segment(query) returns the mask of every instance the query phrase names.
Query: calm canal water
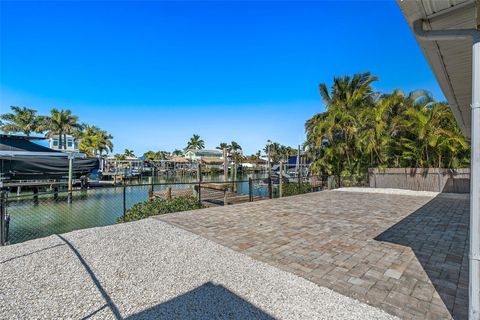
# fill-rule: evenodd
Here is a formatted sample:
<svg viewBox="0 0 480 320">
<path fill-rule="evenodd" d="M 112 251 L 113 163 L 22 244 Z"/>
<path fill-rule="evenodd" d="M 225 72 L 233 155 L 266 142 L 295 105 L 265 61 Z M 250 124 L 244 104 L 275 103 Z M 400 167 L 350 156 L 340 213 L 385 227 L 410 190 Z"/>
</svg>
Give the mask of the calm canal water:
<svg viewBox="0 0 480 320">
<path fill-rule="evenodd" d="M 123 188 L 106 187 L 92 189 L 85 191 L 75 191 L 72 204 L 67 203 L 65 194 L 59 194 L 59 201 L 53 201 L 52 196 L 41 196 L 38 204 L 34 205 L 31 196 L 23 197 L 19 200 L 10 199 L 8 205 L 8 212 L 10 216 L 9 237 L 10 243 L 17 243 L 29 240 L 85 228 L 97 227 L 115 224 L 118 217 L 123 214 Z M 151 177 L 147 177 L 140 181 L 133 181 L 126 189 L 126 205 L 128 209 L 135 204 L 147 200 L 150 187 L 149 185 L 137 185 L 151 183 Z M 154 177 L 154 183 L 165 183 L 192 182 L 196 181 L 196 177 L 163 177 Z M 266 197 L 268 193 L 267 186 L 260 181 L 254 181 L 253 194 Z M 237 180 L 246 180 L 250 177 L 257 179 L 265 178 L 266 174 L 251 174 L 247 175 L 238 175 Z M 238 182 L 236 192 L 248 194 L 248 182 Z M 203 177 L 203 181 L 223 181 L 223 175 Z M 192 185 L 178 185 L 172 185 L 172 188 L 193 188 Z M 168 186 L 155 186 L 155 191 L 165 190 Z"/>
</svg>

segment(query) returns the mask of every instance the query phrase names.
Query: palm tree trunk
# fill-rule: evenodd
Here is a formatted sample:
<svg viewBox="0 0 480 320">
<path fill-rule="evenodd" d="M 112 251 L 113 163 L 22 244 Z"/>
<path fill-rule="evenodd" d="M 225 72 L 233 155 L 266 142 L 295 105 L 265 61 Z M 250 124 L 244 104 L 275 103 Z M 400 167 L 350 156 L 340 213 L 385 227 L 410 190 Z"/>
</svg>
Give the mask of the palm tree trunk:
<svg viewBox="0 0 480 320">
<path fill-rule="evenodd" d="M 59 133 L 58 136 L 58 148 L 61 149 L 63 148 L 63 138 L 62 133 Z"/>
<path fill-rule="evenodd" d="M 64 146 L 65 151 L 67 148 L 67 135 L 68 134 L 64 133 L 64 142 L 63 140 Z"/>
</svg>

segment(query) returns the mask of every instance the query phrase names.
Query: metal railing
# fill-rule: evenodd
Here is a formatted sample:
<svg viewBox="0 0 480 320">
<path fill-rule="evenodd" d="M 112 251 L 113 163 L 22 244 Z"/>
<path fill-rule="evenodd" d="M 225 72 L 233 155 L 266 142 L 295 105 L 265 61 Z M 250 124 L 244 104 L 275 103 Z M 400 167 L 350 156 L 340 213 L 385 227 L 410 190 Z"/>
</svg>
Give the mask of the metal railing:
<svg viewBox="0 0 480 320">
<path fill-rule="evenodd" d="M 121 185 L 115 185 L 92 188 L 73 188 L 73 190 L 55 188 L 41 191 L 37 188 L 17 194 L 6 190 L 0 192 L 0 245 L 17 243 L 54 234 L 58 234 L 85 228 L 104 226 L 115 224 L 120 217 L 124 216 L 133 205 L 157 198 L 175 197 L 187 194 L 195 197 L 202 203 L 208 206 L 226 205 L 277 198 L 335 188 L 344 184 L 347 180 L 341 178 L 339 184 L 332 183 L 335 179 L 325 176 L 292 177 L 288 179 L 279 179 L 277 175 L 263 178 L 251 178 L 225 182 L 216 180 L 183 182 L 176 181 L 155 183 L 152 178 L 150 182 L 132 181 L 128 183 L 124 179 Z M 227 196 L 220 191 L 210 188 L 219 184 L 228 184 Z"/>
</svg>

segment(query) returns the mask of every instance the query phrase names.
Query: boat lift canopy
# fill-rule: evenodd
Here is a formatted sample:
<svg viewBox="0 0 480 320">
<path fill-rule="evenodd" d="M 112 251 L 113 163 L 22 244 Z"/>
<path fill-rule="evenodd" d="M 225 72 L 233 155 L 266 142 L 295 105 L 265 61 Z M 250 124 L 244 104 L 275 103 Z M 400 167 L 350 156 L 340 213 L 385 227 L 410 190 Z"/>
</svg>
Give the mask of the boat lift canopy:
<svg viewBox="0 0 480 320">
<path fill-rule="evenodd" d="M 72 170 L 72 174 L 76 176 L 87 174 L 93 170 L 98 169 L 99 163 L 98 158 L 87 158 L 84 154 L 58 151 L 30 142 L 33 140 L 42 138 L 19 136 L 0 134 L 0 164 L 1 174 L 0 178 L 7 179 L 23 180 L 60 178 L 66 176 L 69 171 L 69 158 L 74 158 Z"/>
</svg>

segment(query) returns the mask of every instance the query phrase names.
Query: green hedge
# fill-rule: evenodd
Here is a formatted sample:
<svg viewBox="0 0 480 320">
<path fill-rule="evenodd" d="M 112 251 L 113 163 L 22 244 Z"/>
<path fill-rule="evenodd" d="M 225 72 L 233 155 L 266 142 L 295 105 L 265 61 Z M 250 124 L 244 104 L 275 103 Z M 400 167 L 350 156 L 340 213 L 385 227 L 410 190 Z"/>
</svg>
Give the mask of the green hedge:
<svg viewBox="0 0 480 320">
<path fill-rule="evenodd" d="M 169 213 L 176 212 L 192 210 L 196 209 L 205 208 L 195 197 L 191 196 L 182 196 L 168 200 L 156 199 L 152 201 L 146 201 L 142 203 L 138 203 L 129 209 L 127 211 L 125 216 L 122 216 L 117 219 L 117 223 L 127 222 L 132 221 L 143 219 L 152 216 Z"/>
<path fill-rule="evenodd" d="M 296 182 L 291 182 L 283 185 L 282 196 L 289 196 L 301 194 L 310 192 L 314 191 L 310 183 L 301 182 L 300 184 Z"/>
</svg>

